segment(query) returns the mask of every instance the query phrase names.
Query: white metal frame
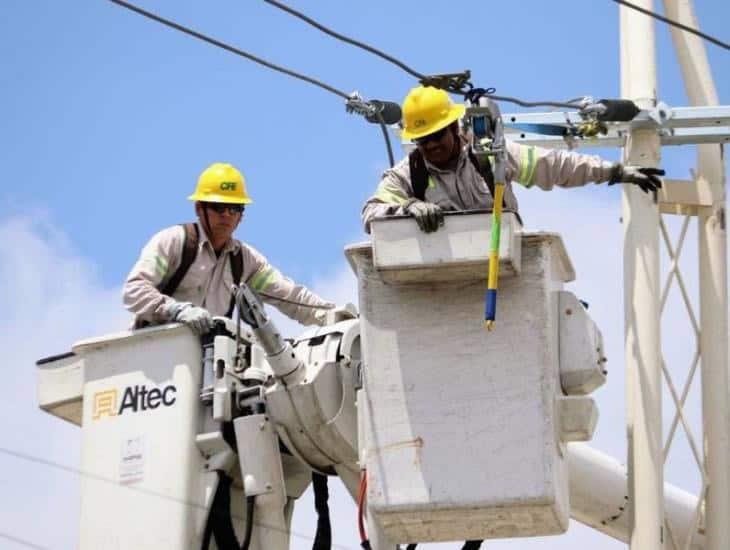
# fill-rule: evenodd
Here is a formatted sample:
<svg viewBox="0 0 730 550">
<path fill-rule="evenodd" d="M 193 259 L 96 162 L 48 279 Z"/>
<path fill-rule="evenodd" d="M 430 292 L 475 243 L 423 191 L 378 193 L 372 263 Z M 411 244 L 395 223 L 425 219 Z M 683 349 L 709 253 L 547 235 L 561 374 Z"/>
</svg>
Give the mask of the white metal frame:
<svg viewBox="0 0 730 550">
<path fill-rule="evenodd" d="M 624 186 L 623 213 L 626 249 L 624 260 L 627 388 L 627 424 L 630 510 L 630 546 L 633 550 L 690 549 L 696 531 L 703 528 L 707 550 L 725 549 L 730 541 L 730 387 L 728 369 L 727 241 L 725 205 L 725 170 L 721 144 L 730 142 L 730 106 L 720 106 L 702 39 L 673 27 L 671 32 L 691 106 L 672 108 L 657 102 L 653 19 L 629 8 L 620 7 L 622 96 L 635 101 L 644 111 L 631 123 L 610 124 L 608 135 L 569 144 L 563 138 L 531 134 L 506 127 L 510 140 L 551 147 L 586 146 L 624 146 L 624 160 L 633 164 L 658 166 L 661 145 L 698 144 L 697 170 L 693 181 L 667 181 L 656 202 L 633 187 Z M 683 428 L 700 473 L 701 492 L 694 520 L 696 527 L 685 540 L 679 540 L 665 516 L 663 501 L 663 468 L 680 424 Z M 660 338 L 661 317 L 672 285 L 677 285 L 696 339 L 696 349 L 684 381 L 678 387 L 661 353 Z M 699 320 L 686 287 L 679 262 L 690 223 L 696 217 L 698 225 L 698 258 L 700 285 Z M 699 366 L 702 373 L 702 441 L 695 438 L 684 409 Z M 505 113 L 505 123 L 577 123 L 581 120 L 577 113 Z M 691 0 L 663 0 L 666 16 L 692 27 L 698 28 Z M 676 412 L 662 444 L 662 377 Z M 671 240 L 663 214 L 676 214 L 685 216 L 675 245 Z M 660 287 L 659 253 L 660 234 L 670 261 L 664 282 Z M 653 11 L 653 0 L 633 0 L 635 4 Z"/>
</svg>

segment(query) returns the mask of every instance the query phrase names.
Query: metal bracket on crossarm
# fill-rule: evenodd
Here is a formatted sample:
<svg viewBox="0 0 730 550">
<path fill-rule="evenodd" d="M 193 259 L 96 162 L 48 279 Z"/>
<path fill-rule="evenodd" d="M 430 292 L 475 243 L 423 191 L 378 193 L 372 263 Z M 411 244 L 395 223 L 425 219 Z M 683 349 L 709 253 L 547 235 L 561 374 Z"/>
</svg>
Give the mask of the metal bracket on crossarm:
<svg viewBox="0 0 730 550">
<path fill-rule="evenodd" d="M 513 141 L 550 148 L 597 147 L 623 147 L 632 129 L 653 128 L 658 132 L 662 145 L 676 145 L 716 143 L 720 144 L 730 142 L 730 106 L 673 107 L 659 101 L 655 107 L 639 111 L 632 120 L 623 122 L 605 121 L 606 133 L 594 135 L 588 139 L 564 139 L 570 132 L 570 126 L 578 126 L 586 121 L 580 111 L 535 113 L 528 112 L 503 114 L 506 138 Z M 557 127 L 563 127 L 564 132 L 555 132 Z"/>
</svg>

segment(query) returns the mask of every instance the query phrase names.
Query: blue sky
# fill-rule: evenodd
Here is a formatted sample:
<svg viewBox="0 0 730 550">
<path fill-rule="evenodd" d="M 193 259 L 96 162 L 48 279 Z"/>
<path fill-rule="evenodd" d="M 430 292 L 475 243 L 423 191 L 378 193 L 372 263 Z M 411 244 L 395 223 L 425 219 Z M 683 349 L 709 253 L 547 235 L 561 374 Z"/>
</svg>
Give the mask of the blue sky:
<svg viewBox="0 0 730 550">
<path fill-rule="evenodd" d="M 0 273 L 6 283 L 0 291 L 0 326 L 10 359 L 3 372 L 22 371 L 10 384 L 16 398 L 1 406 L 10 445 L 72 465 L 77 458 L 73 431 L 34 411 L 33 360 L 66 350 L 74 340 L 126 324 L 117 292 L 142 245 L 157 229 L 192 218 L 192 204 L 186 200 L 201 170 L 214 161 L 232 162 L 244 172 L 255 203 L 248 210 L 237 236 L 259 248 L 280 270 L 336 300 L 356 299 L 341 249 L 347 243 L 364 238 L 359 221 L 360 206 L 373 190 L 388 161 L 379 129 L 345 112 L 343 100 L 320 89 L 276 73 L 130 13 L 106 1 L 9 0 L 0 21 L 0 167 Z M 564 100 L 578 96 L 615 97 L 619 94 L 618 5 L 608 0 L 477 2 L 460 5 L 429 1 L 348 3 L 331 1 L 291 3 L 319 21 L 390 53 L 424 74 L 471 69 L 475 84 L 528 100 Z M 602 417 L 595 444 L 621 459 L 623 454 L 623 387 L 622 346 L 620 189 L 590 186 L 583 189 L 545 193 L 538 190 L 518 192 L 527 227 L 562 232 L 580 278 L 572 288 L 587 299 L 613 353 L 611 389 L 602 390 Z M 140 5 L 265 58 L 320 79 L 345 91 L 359 90 L 365 97 L 400 101 L 415 81 L 408 74 L 378 58 L 338 42 L 261 1 L 139 0 Z M 45 549 L 73 547 L 73 481 L 58 474 L 49 483 L 60 488 L 43 497 L 46 506 L 70 505 L 69 521 L 20 517 L 0 523 L 0 532 L 8 533 L 25 524 L 48 528 L 21 534 Z M 687 104 L 667 27 L 657 25 L 659 98 L 671 106 Z M 727 41 L 730 4 L 721 0 L 697 0 L 695 7 L 702 29 Z M 730 104 L 730 55 L 716 46 L 706 45 L 721 103 Z M 673 178 L 686 178 L 694 164 L 693 148 L 664 148 L 662 164 Z M 15 496 L 0 509 L 9 510 L 26 497 L 28 506 L 39 504 L 5 477 L 0 479 Z M 1 467 L 22 473 L 30 466 L 0 457 Z M 534 548 L 571 547 L 554 539 Z M 60 539 L 43 534 L 54 529 L 64 531 Z M 601 538 L 594 548 L 616 548 Z M 688 461 L 677 458 L 676 471 L 681 472 Z M 609 158 L 618 158 L 618 150 L 600 152 Z M 30 416 L 21 422 L 15 404 Z M 519 110 L 505 103 L 503 112 Z M 28 439 L 29 432 L 48 436 Z"/>
</svg>

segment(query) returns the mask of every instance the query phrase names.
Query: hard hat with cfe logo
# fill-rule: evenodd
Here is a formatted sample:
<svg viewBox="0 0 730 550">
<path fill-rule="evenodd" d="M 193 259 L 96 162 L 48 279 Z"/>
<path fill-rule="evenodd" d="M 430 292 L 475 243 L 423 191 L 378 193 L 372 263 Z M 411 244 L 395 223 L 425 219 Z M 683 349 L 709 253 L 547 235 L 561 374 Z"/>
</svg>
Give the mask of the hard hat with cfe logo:
<svg viewBox="0 0 730 550">
<path fill-rule="evenodd" d="M 214 163 L 204 170 L 199 177 L 195 192 L 187 198 L 192 201 L 237 204 L 249 204 L 253 202 L 247 193 L 244 176 L 233 166 L 225 163 Z"/>
<path fill-rule="evenodd" d="M 436 132 L 446 127 L 463 116 L 465 112 L 465 106 L 458 104 L 454 104 L 444 90 L 431 87 L 418 86 L 410 91 L 404 100 L 402 108 L 404 127 L 402 133 L 402 139 L 414 140 Z"/>
</svg>

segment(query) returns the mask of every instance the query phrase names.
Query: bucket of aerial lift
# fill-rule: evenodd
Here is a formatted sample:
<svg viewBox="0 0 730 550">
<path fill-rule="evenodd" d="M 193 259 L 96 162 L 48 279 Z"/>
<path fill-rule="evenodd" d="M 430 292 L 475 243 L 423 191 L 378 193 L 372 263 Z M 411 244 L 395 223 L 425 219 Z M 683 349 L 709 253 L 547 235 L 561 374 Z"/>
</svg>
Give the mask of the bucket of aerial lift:
<svg viewBox="0 0 730 550">
<path fill-rule="evenodd" d="M 568 527 L 569 499 L 565 442 L 590 439 L 598 415 L 592 399 L 583 395 L 604 381 L 600 333 L 573 295 L 562 290 L 563 284 L 574 279 L 574 271 L 559 234 L 523 232 L 514 214 L 504 213 L 497 328 L 487 333 L 483 321 L 491 214 L 447 214 L 444 226 L 431 235 L 419 231 L 413 219 L 383 219 L 372 222 L 372 242 L 353 245 L 345 250 L 358 279 L 362 346 L 365 364 L 358 406 L 361 467 L 367 468 L 367 506 L 391 543 L 404 543 L 546 535 L 564 532 Z M 570 368 L 571 380 L 567 391 L 561 381 L 561 363 Z"/>
<path fill-rule="evenodd" d="M 203 429 L 204 411 L 200 397 L 202 383 L 201 340 L 179 323 L 114 334 L 82 341 L 73 346 L 73 353 L 41 361 L 38 365 L 38 396 L 41 409 L 81 425 L 81 522 L 79 549 L 84 550 L 107 548 L 164 549 L 177 550 L 199 546 L 212 494 L 205 482 L 206 460 L 196 444 L 196 436 Z M 235 526 L 242 532 L 245 499 L 239 489 L 233 486 L 231 503 Z"/>
</svg>

